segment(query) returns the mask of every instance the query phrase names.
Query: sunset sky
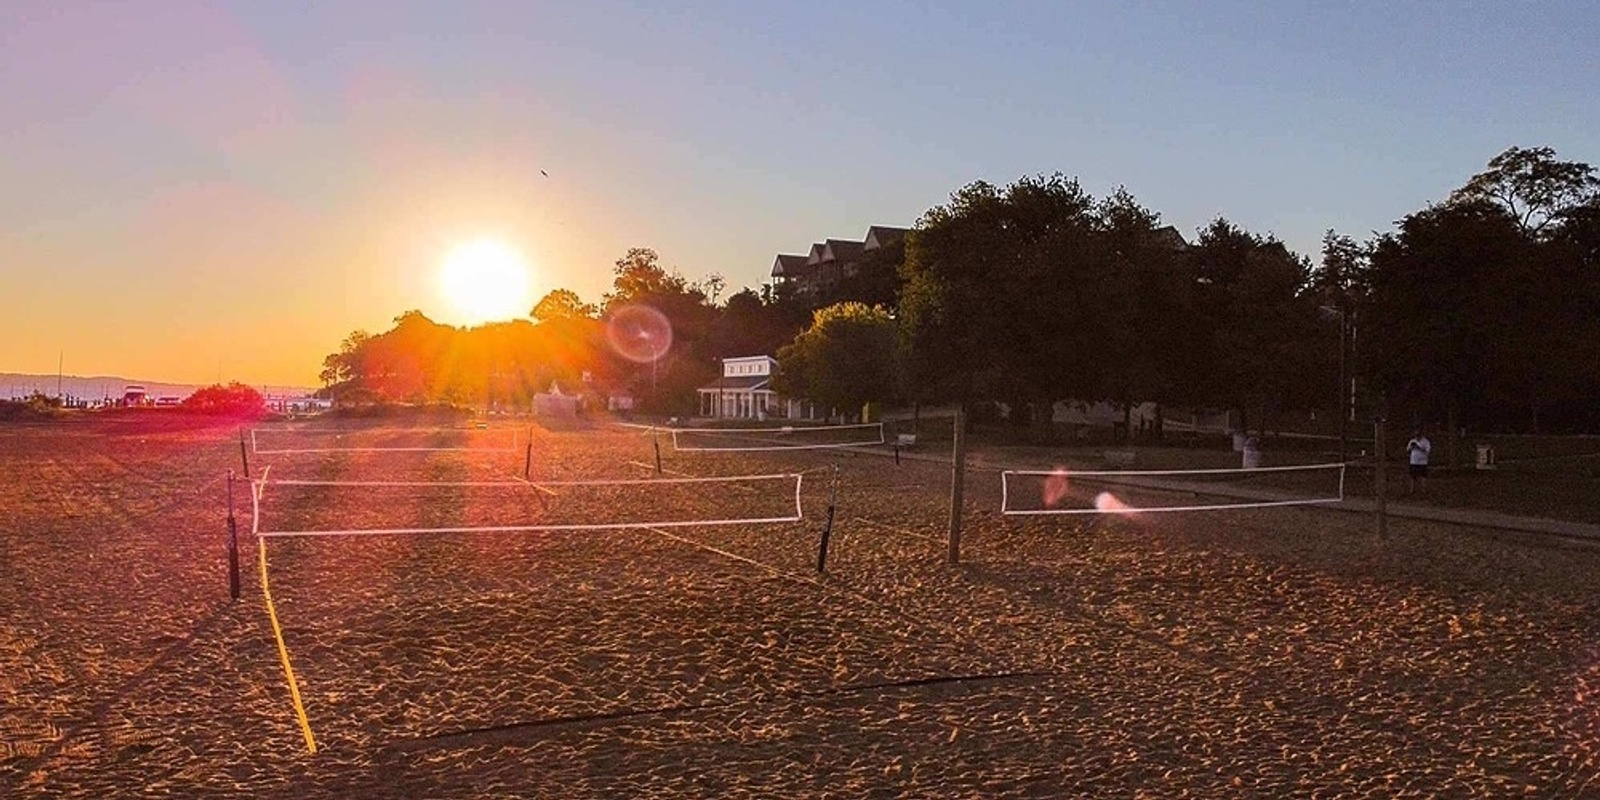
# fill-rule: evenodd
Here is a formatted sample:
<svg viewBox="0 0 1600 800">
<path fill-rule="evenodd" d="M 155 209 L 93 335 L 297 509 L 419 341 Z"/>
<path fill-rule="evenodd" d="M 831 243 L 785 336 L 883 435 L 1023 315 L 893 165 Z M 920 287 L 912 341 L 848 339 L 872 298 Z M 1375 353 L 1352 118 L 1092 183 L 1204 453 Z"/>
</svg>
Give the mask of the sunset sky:
<svg viewBox="0 0 1600 800">
<path fill-rule="evenodd" d="M 1588 3 L 1360 3 L 1297 11 L 1280 2 L 1133 3 L 625 2 L 256 2 L 4 0 L 0 19 L 0 372 L 66 372 L 176 381 L 315 384 L 322 358 L 352 329 L 380 330 L 407 308 L 453 324 L 467 323 L 440 288 L 437 271 L 456 247 L 489 240 L 511 248 L 531 265 L 528 305 L 554 287 L 597 301 L 609 285 L 611 264 L 631 246 L 652 246 L 690 279 L 721 272 L 731 289 L 765 282 L 776 252 L 801 252 L 821 237 L 859 238 L 870 224 L 908 225 L 963 183 L 1061 170 L 1099 196 L 1122 184 L 1188 235 L 1218 213 L 1313 256 L 1327 227 L 1362 237 L 1447 194 L 1508 145 L 1552 145 L 1563 159 L 1600 162 L 1600 17 Z"/>
</svg>

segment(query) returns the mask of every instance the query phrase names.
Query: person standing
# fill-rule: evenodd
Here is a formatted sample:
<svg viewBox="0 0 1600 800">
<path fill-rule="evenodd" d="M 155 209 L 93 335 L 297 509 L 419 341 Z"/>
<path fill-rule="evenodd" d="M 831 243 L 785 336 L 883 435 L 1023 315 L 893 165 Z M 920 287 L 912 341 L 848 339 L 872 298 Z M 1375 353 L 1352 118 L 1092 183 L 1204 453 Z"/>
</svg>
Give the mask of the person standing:
<svg viewBox="0 0 1600 800">
<path fill-rule="evenodd" d="M 1431 442 L 1421 429 L 1417 429 L 1406 447 L 1408 455 L 1408 465 L 1409 493 L 1414 493 L 1425 490 L 1431 452 Z"/>
</svg>

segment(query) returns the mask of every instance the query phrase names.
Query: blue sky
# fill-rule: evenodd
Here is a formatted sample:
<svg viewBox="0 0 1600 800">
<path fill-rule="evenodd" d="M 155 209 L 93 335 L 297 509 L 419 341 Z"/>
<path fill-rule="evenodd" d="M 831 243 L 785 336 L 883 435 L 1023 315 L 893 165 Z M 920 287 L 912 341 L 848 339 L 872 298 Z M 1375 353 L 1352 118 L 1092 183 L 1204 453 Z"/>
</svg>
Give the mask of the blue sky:
<svg viewBox="0 0 1600 800">
<path fill-rule="evenodd" d="M 1553 145 L 1563 159 L 1600 162 L 1600 15 L 1581 3 L 1361 3 L 1338 7 L 1272 3 L 702 3 L 698 4 L 473 2 L 202 3 L 178 0 L 117 5 L 13 0 L 0 8 L 0 277 L 0 371 L 51 371 L 62 349 L 72 371 L 133 371 L 152 379 L 211 378 L 222 360 L 232 376 L 255 382 L 310 382 L 322 357 L 352 328 L 378 329 L 413 306 L 443 316 L 429 275 L 450 243 L 482 234 L 504 237 L 530 253 L 539 292 L 565 286 L 594 301 L 608 287 L 610 264 L 630 246 L 651 246 L 692 279 L 717 271 L 734 287 L 763 283 L 777 252 L 801 252 L 821 237 L 860 237 L 869 224 L 908 224 L 963 183 L 1062 171 L 1099 196 L 1123 185 L 1187 235 L 1219 214 L 1313 256 L 1327 227 L 1362 237 L 1447 194 L 1507 146 Z"/>
</svg>

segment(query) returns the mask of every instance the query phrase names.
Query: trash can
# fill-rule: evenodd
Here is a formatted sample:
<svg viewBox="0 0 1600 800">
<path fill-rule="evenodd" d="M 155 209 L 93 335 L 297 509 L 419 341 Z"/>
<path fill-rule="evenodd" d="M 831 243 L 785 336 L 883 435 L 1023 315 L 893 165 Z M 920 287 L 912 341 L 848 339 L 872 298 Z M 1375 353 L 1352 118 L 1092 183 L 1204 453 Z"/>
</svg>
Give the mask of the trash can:
<svg viewBox="0 0 1600 800">
<path fill-rule="evenodd" d="M 1476 445 L 1476 461 L 1475 465 L 1477 470 L 1492 470 L 1496 468 L 1496 454 L 1495 449 L 1492 445 L 1482 444 Z"/>
<path fill-rule="evenodd" d="M 1255 437 L 1247 437 L 1243 443 L 1242 448 L 1242 466 L 1246 469 L 1255 469 L 1261 466 L 1259 443 Z"/>
</svg>

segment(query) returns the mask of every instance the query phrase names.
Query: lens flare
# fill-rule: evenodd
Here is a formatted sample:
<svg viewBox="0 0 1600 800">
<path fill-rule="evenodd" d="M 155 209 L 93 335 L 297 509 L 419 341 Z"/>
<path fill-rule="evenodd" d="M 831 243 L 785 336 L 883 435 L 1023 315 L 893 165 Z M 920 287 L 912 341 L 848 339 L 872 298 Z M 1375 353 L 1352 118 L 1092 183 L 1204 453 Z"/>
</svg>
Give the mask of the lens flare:
<svg viewBox="0 0 1600 800">
<path fill-rule="evenodd" d="M 1068 474 L 1065 468 L 1058 465 L 1050 475 L 1045 478 L 1042 489 L 1042 498 L 1045 508 L 1057 508 L 1068 494 L 1069 490 Z"/>
<path fill-rule="evenodd" d="M 670 321 L 659 311 L 647 305 L 627 305 L 614 311 L 607 323 L 606 331 L 608 341 L 613 350 L 623 357 L 636 363 L 646 364 L 658 361 L 670 350 L 673 340 L 673 331 Z"/>
<path fill-rule="evenodd" d="M 1095 499 L 1095 508 L 1101 512 L 1130 514 L 1137 511 L 1113 495 L 1109 492 L 1100 492 Z"/>
</svg>

